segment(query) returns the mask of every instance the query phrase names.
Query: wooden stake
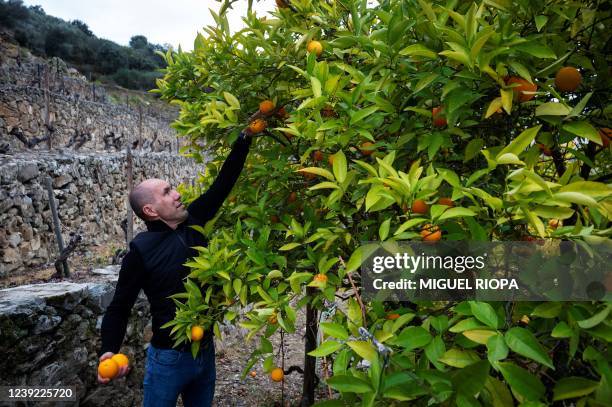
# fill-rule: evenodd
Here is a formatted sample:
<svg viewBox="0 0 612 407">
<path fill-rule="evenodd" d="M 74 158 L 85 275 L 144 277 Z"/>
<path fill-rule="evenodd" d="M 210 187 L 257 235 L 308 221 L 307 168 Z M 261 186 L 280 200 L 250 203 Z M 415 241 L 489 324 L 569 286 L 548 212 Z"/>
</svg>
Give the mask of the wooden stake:
<svg viewBox="0 0 612 407">
<path fill-rule="evenodd" d="M 61 232 L 60 224 L 57 209 L 55 203 L 55 199 L 52 184 L 50 176 L 45 178 L 47 192 L 48 192 L 49 205 L 52 213 L 54 231 L 56 238 L 60 255 L 64 250 L 64 244 Z M 62 263 L 65 277 L 69 277 L 70 273 L 67 261 L 65 259 Z"/>
<path fill-rule="evenodd" d="M 315 398 L 315 392 L 316 362 L 316 358 L 307 354 L 316 349 L 317 345 L 316 341 L 318 328 L 317 311 L 315 307 L 312 304 L 308 303 L 306 313 L 306 326 L 304 360 L 304 372 L 303 389 L 301 402 L 301 406 L 309 406 L 314 404 Z M 313 297 L 316 292 L 314 287 L 306 287 L 306 295 Z"/>
<path fill-rule="evenodd" d="M 131 147 L 128 142 L 127 149 L 127 161 L 126 165 L 127 187 L 128 194 L 132 192 L 133 186 L 133 167 L 132 158 Z M 127 228 L 126 233 L 127 243 L 128 247 L 133 237 L 133 212 L 130 204 L 128 199 L 127 208 Z"/>
</svg>

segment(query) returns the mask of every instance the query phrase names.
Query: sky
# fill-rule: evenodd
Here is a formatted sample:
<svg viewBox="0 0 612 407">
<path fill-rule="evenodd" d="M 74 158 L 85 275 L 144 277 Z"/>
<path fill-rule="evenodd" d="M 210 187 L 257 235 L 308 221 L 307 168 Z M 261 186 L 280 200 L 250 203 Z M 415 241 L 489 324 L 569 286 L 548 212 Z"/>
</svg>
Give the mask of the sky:
<svg viewBox="0 0 612 407">
<path fill-rule="evenodd" d="M 192 50 L 197 32 L 207 25 L 214 25 L 214 21 L 208 9 L 218 11 L 222 3 L 212 0 L 37 0 L 24 0 L 25 6 L 40 5 L 47 14 L 69 21 L 76 19 L 85 22 L 97 37 L 108 39 L 122 45 L 128 45 L 131 37 L 135 35 L 144 35 L 150 43 L 161 44 L 170 44 L 176 49 L 180 43 L 183 50 Z M 233 8 L 228 17 L 232 31 L 240 29 L 243 25 L 241 18 L 246 12 L 247 0 L 240 0 L 233 4 Z M 275 9 L 275 0 L 262 0 L 258 2 L 254 1 L 254 8 L 258 15 L 265 15 L 265 11 Z"/>
</svg>

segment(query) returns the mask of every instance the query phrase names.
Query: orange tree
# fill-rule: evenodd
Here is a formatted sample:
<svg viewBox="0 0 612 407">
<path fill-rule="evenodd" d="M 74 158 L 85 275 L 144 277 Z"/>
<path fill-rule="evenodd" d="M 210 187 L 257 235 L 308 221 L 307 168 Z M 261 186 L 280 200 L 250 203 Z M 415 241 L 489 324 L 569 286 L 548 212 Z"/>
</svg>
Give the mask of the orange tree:
<svg viewBox="0 0 612 407">
<path fill-rule="evenodd" d="M 191 270 L 185 293 L 177 297 L 177 317 L 171 324 L 177 343 L 188 341 L 192 324 L 217 330 L 219 321 L 238 322 L 260 341 L 244 373 L 261 360 L 269 373 L 280 363 L 269 338 L 275 331 L 295 332 L 296 308 L 307 307 L 306 366 L 311 371 L 313 357 L 326 358 L 332 367 L 324 382 L 340 394 L 339 400 L 325 401 L 330 405 L 455 404 L 469 406 L 537 405 L 566 400 L 584 405 L 604 405 L 612 399 L 612 374 L 608 347 L 612 334 L 610 302 L 361 302 L 352 286 L 369 241 L 492 240 L 569 239 L 588 244 L 609 243 L 611 210 L 610 166 L 610 5 L 602 1 L 424 1 L 294 0 L 278 3 L 270 18 L 260 18 L 247 10 L 242 31 L 231 33 L 225 13 L 233 1 L 224 2 L 215 24 L 196 37 L 193 52 L 167 52 L 167 67 L 156 92 L 182 109 L 173 127 L 191 142 L 183 152 L 202 162 L 205 151 L 221 158 L 264 101 L 266 130 L 255 141 L 242 177 L 219 216 L 202 230 L 211 240 L 188 264 Z M 187 201 L 212 181 L 221 163 L 213 159 L 195 187 L 182 188 Z M 312 378 L 306 377 L 304 401 L 312 403 Z M 323 339 L 314 350 L 313 339 L 318 328 Z M 339 297 L 349 298 L 335 308 Z"/>
</svg>

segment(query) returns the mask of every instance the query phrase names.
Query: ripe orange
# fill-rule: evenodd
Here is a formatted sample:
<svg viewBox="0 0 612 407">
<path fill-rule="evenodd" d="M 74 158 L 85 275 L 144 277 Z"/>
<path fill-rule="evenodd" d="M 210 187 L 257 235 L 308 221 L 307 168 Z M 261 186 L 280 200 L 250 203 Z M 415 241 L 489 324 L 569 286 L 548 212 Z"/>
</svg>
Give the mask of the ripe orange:
<svg viewBox="0 0 612 407">
<path fill-rule="evenodd" d="M 557 229 L 560 225 L 560 220 L 558 219 L 550 219 L 548 222 L 549 227 L 551 227 L 553 229 Z"/>
<path fill-rule="evenodd" d="M 325 283 L 328 281 L 328 277 L 324 274 L 317 274 L 313 277 L 313 281 L 316 281 Z"/>
<path fill-rule="evenodd" d="M 443 127 L 447 125 L 447 121 L 443 114 L 443 112 L 442 107 L 438 106 L 433 108 L 432 109 L 433 127 Z"/>
<path fill-rule="evenodd" d="M 288 140 L 291 141 L 294 136 L 294 135 L 286 131 L 283 131 L 283 133 Z"/>
<path fill-rule="evenodd" d="M 311 173 L 307 172 L 302 172 L 303 176 L 307 179 L 305 180 L 311 180 L 316 178 L 316 174 Z"/>
<path fill-rule="evenodd" d="M 321 110 L 321 116 L 326 118 L 335 117 L 336 115 L 335 111 L 334 110 L 331 106 L 327 105 Z"/>
<path fill-rule="evenodd" d="M 191 337 L 192 341 L 199 341 L 203 338 L 204 334 L 204 328 L 198 325 L 194 325 L 191 329 Z"/>
<path fill-rule="evenodd" d="M 297 199 L 297 193 L 294 191 L 292 191 L 289 195 L 288 199 L 286 200 L 291 203 L 296 201 Z"/>
<path fill-rule="evenodd" d="M 440 197 L 437 203 L 440 205 L 445 205 L 450 207 L 454 207 L 454 204 L 451 198 L 447 197 Z"/>
<path fill-rule="evenodd" d="M 313 159 L 315 162 L 319 162 L 323 160 L 324 156 L 324 154 L 319 150 L 317 150 L 313 152 Z"/>
<path fill-rule="evenodd" d="M 602 128 L 599 130 L 599 134 L 601 138 L 602 142 L 604 148 L 608 148 L 610 144 L 610 140 L 612 137 L 612 129 L 608 128 Z"/>
<path fill-rule="evenodd" d="M 424 241 L 435 242 L 435 241 L 439 241 L 441 238 L 441 232 L 438 226 L 434 226 L 430 224 L 425 224 L 422 229 L 420 233 Z"/>
<path fill-rule="evenodd" d="M 318 58 L 321 54 L 323 50 L 323 46 L 320 42 L 315 40 L 312 40 L 308 42 L 307 47 L 307 52 L 310 53 L 315 53 Z"/>
<path fill-rule="evenodd" d="M 270 221 L 273 223 L 278 223 L 279 221 L 279 217 L 276 215 L 271 215 L 270 217 Z"/>
<path fill-rule="evenodd" d="M 114 355 L 111 358 L 111 360 L 115 361 L 118 367 L 127 366 L 129 365 L 129 361 L 128 357 L 124 354 L 119 353 Z"/>
<path fill-rule="evenodd" d="M 506 84 L 509 85 L 518 84 L 518 86 L 512 87 L 515 97 L 521 102 L 525 102 L 530 100 L 534 98 L 536 94 L 524 92 L 533 92 L 537 91 L 537 85 L 533 84 L 526 80 L 522 78 L 513 76 L 507 79 Z"/>
<path fill-rule="evenodd" d="M 543 155 L 548 156 L 552 156 L 552 151 L 549 147 L 544 144 L 540 143 L 538 143 L 537 146 Z"/>
<path fill-rule="evenodd" d="M 275 313 L 271 315 L 267 319 L 270 324 L 276 324 L 278 321 L 276 314 Z"/>
<path fill-rule="evenodd" d="M 328 157 L 328 162 L 330 166 L 333 166 L 334 161 L 334 157 L 331 153 Z"/>
<path fill-rule="evenodd" d="M 411 208 L 413 213 L 424 214 L 426 213 L 428 209 L 428 205 L 424 200 L 420 199 L 417 199 L 413 201 L 412 206 Z"/>
<path fill-rule="evenodd" d="M 265 100 L 259 103 L 259 110 L 262 114 L 267 116 L 274 112 L 275 106 L 274 102 L 270 100 Z"/>
<path fill-rule="evenodd" d="M 111 359 L 106 359 L 99 363 L 98 370 L 98 374 L 103 378 L 114 379 L 112 378 L 116 377 L 119 371 L 119 367 L 115 361 Z"/>
<path fill-rule="evenodd" d="M 369 156 L 374 153 L 375 149 L 371 148 L 375 145 L 371 142 L 368 141 L 361 144 L 360 149 L 361 153 L 365 156 Z"/>
<path fill-rule="evenodd" d="M 254 378 L 257 376 L 257 372 L 254 370 L 250 372 L 250 376 Z"/>
<path fill-rule="evenodd" d="M 582 81 L 582 77 L 580 73 L 576 68 L 567 66 L 569 67 L 563 67 L 558 70 L 555 77 L 555 85 L 558 90 L 565 92 L 572 92 L 576 90 L 580 85 Z"/>
<path fill-rule="evenodd" d="M 396 313 L 389 313 L 391 314 L 387 314 L 385 318 L 388 320 L 395 320 L 399 318 L 400 316 L 400 314 Z"/>
<path fill-rule="evenodd" d="M 270 376 L 273 381 L 278 382 L 282 381 L 284 377 L 284 373 L 281 367 L 275 367 L 271 372 Z"/>
<path fill-rule="evenodd" d="M 253 134 L 257 134 L 262 132 L 267 127 L 267 123 L 265 120 L 261 119 L 257 119 L 250 123 L 248 128 L 251 132 Z"/>
</svg>

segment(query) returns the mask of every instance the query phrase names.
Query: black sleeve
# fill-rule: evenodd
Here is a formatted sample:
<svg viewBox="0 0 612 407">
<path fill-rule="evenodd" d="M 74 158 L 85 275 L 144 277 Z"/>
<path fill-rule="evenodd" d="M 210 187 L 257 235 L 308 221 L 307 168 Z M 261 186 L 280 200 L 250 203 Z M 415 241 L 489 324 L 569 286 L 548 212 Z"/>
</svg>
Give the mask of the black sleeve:
<svg viewBox="0 0 612 407">
<path fill-rule="evenodd" d="M 132 246 L 123 259 L 118 281 L 113 298 L 104 315 L 101 326 L 101 332 L 102 346 L 98 356 L 109 351 L 115 353 L 119 351 L 125 335 L 130 314 L 133 306 L 141 289 L 143 279 L 144 269 L 140 255 Z"/>
<path fill-rule="evenodd" d="M 190 214 L 203 224 L 213 218 L 231 191 L 241 172 L 248 153 L 251 142 L 251 138 L 241 134 L 235 143 L 231 151 L 215 180 L 208 190 L 190 204 L 187 209 Z"/>
</svg>

